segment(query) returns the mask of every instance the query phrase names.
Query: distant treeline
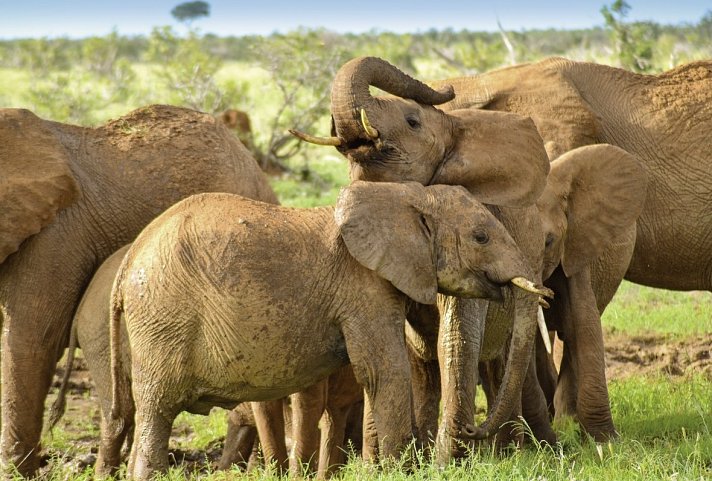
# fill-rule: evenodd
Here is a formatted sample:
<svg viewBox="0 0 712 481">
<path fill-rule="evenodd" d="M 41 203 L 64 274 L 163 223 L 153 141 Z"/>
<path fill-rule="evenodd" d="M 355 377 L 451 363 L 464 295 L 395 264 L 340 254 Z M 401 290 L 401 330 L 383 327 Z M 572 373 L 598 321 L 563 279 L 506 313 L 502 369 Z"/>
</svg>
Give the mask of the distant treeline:
<svg viewBox="0 0 712 481">
<path fill-rule="evenodd" d="M 546 56 L 559 55 L 592 60 L 614 53 L 616 40 L 610 28 L 597 27 L 577 30 L 535 30 L 494 32 L 456 31 L 451 29 L 402 34 L 379 31 L 372 31 L 361 34 L 341 34 L 323 30 L 299 30 L 286 34 L 275 33 L 266 37 L 250 35 L 221 37 L 211 34 L 197 35 L 204 51 L 223 61 L 259 62 L 262 50 L 254 47 L 265 42 L 292 39 L 297 45 L 302 39 L 317 38 L 324 48 L 338 48 L 350 55 L 383 55 L 403 68 L 415 73 L 417 60 L 423 58 L 436 58 L 448 64 L 455 70 L 474 72 L 486 70 L 503 64 L 535 60 Z M 113 33 L 106 36 L 79 39 L 61 38 L 0 40 L 0 66 L 35 70 L 40 60 L 44 69 L 60 70 L 70 68 L 77 59 L 86 59 L 87 55 L 97 55 L 97 51 L 113 58 L 121 58 L 133 63 L 150 61 L 151 36 L 124 36 Z M 712 45 L 712 10 L 697 23 L 676 25 L 663 25 L 653 22 L 632 22 L 626 25 L 630 32 L 630 41 L 638 44 L 638 51 L 647 56 L 652 69 L 665 68 L 679 58 L 698 56 Z M 167 27 L 161 27 L 154 30 L 154 35 Z"/>
</svg>

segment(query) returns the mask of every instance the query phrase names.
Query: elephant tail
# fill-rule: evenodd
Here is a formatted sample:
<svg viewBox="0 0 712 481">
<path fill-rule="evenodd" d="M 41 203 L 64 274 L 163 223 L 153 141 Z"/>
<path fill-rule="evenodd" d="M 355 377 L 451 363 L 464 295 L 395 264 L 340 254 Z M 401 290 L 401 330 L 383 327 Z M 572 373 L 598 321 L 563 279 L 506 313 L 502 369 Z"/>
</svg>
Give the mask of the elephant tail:
<svg viewBox="0 0 712 481">
<path fill-rule="evenodd" d="M 125 257 L 119 268 L 112 287 L 111 297 L 110 318 L 109 324 L 110 328 L 110 360 L 112 389 L 111 418 L 112 422 L 117 422 L 123 425 L 121 413 L 121 395 L 122 389 L 129 389 L 129 386 L 122 386 L 124 377 L 123 374 L 121 340 L 121 322 L 124 309 L 124 303 L 122 286 L 127 264 Z M 124 427 L 118 425 L 115 429 L 119 430 Z"/>
<path fill-rule="evenodd" d="M 52 431 L 65 412 L 66 406 L 66 397 L 76 349 L 78 345 L 77 329 L 73 322 L 70 332 L 70 336 L 66 363 L 62 380 L 59 389 L 57 397 L 51 407 L 48 419 L 47 432 Z"/>
</svg>

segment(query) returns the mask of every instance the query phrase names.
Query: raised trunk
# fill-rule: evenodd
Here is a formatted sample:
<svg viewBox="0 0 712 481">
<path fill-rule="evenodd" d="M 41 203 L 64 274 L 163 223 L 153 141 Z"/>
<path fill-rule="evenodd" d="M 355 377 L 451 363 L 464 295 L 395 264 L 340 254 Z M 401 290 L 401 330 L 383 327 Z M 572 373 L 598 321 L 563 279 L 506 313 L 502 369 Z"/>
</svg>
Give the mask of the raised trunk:
<svg viewBox="0 0 712 481">
<path fill-rule="evenodd" d="M 367 109 L 375 100 L 369 92 L 369 86 L 374 86 L 394 95 L 404 98 L 412 99 L 422 104 L 435 105 L 449 101 L 454 97 L 453 89 L 448 86 L 439 91 L 434 90 L 423 83 L 406 74 L 394 66 L 379 58 L 373 57 L 358 57 L 344 64 L 337 73 L 334 79 L 331 95 L 331 108 L 336 136 L 346 142 L 351 142 L 359 138 L 366 140 L 370 139 L 361 125 L 360 112 L 362 108 Z"/>
</svg>

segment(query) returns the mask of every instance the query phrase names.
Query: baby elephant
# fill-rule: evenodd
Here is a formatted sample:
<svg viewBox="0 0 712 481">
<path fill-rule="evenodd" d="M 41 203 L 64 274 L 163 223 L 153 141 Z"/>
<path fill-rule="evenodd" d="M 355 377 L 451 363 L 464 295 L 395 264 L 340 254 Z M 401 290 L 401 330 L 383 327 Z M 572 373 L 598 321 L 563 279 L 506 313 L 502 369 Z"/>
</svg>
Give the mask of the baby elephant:
<svg viewBox="0 0 712 481">
<path fill-rule="evenodd" d="M 386 458 L 398 456 L 412 439 L 410 371 L 404 336 L 405 308 L 410 301 L 435 304 L 437 292 L 466 297 L 499 298 L 503 284 L 531 276 L 531 269 L 504 227 L 461 186 L 356 182 L 342 191 L 335 208 L 295 209 L 265 204 L 232 194 L 198 194 L 176 204 L 150 223 L 132 244 L 120 267 L 112 290 L 111 333 L 114 400 L 112 416 L 119 424 L 109 431 L 121 432 L 121 314 L 125 316 L 131 353 L 132 390 L 135 403 L 135 432 L 127 474 L 135 479 L 148 479 L 154 472 L 167 469 L 168 440 L 174 418 L 181 410 L 206 414 L 212 406 L 233 407 L 238 402 L 276 399 L 308 387 L 350 361 L 372 409 L 381 454 Z"/>
</svg>

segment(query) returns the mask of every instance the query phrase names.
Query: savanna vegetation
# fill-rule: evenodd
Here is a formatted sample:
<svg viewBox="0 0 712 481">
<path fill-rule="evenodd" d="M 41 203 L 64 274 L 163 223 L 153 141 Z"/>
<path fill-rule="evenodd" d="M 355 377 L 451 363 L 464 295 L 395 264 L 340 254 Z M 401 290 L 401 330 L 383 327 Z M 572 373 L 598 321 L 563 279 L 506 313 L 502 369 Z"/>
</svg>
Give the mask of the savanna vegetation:
<svg viewBox="0 0 712 481">
<path fill-rule="evenodd" d="M 236 107 L 251 115 L 256 153 L 263 166 L 272 168 L 271 183 L 283 203 L 295 206 L 332 205 L 340 187 L 348 181 L 346 164 L 335 150 L 300 144 L 286 132 L 288 128 L 327 134 L 330 84 L 336 70 L 349 58 L 360 55 L 380 55 L 407 72 L 425 80 L 475 73 L 553 55 L 614 65 L 645 73 L 659 72 L 688 61 L 712 57 L 712 9 L 695 23 L 675 25 L 627 21 L 628 4 L 619 0 L 602 8 L 602 27 L 580 30 L 542 30 L 486 32 L 444 30 L 402 34 L 380 31 L 345 35 L 326 30 L 300 30 L 284 34 L 220 37 L 200 32 L 198 14 L 174 15 L 183 25 L 155 27 L 149 36 L 125 36 L 116 32 L 93 38 L 37 38 L 0 41 L 0 107 L 25 107 L 48 119 L 92 126 L 148 103 L 169 103 L 214 113 Z M 529 446 L 503 457 L 486 449 L 475 453 L 466 463 L 440 469 L 424 458 L 420 467 L 407 474 L 396 467 L 381 470 L 355 460 L 338 476 L 343 479 L 584 479 L 712 479 L 712 365 L 709 361 L 712 342 L 712 295 L 708 293 L 677 293 L 624 284 L 603 318 L 614 355 L 630 356 L 629 367 L 618 372 L 610 382 L 613 415 L 621 435 L 620 440 L 602 445 L 585 438 L 573 423 L 557 425 L 561 443 L 554 447 Z M 75 386 L 73 399 L 76 405 L 53 433 L 44 436 L 51 457 L 44 475 L 48 479 L 92 479 L 90 447 L 99 439 L 97 405 L 92 403 L 92 391 Z M 246 474 L 213 472 L 209 466 L 225 432 L 225 413 L 216 409 L 209 419 L 183 414 L 175 425 L 174 457 L 186 456 L 194 463 L 172 470 L 164 479 L 266 479 L 278 477 L 268 466 Z M 677 350 L 672 354 L 646 347 L 661 345 Z M 635 370 L 646 365 L 645 375 Z M 685 347 L 700 344 L 700 350 Z"/>
</svg>

